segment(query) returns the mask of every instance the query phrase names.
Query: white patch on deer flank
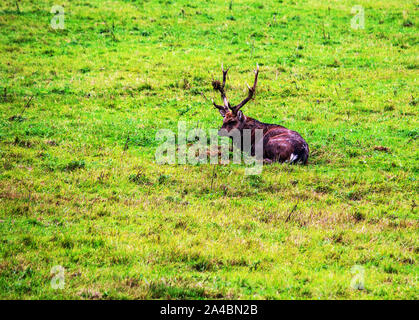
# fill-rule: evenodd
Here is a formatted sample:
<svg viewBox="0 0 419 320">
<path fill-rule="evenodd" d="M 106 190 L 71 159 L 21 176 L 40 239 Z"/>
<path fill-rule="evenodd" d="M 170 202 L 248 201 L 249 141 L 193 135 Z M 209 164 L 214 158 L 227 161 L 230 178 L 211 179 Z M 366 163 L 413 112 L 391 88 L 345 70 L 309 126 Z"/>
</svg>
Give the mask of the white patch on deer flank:
<svg viewBox="0 0 419 320">
<path fill-rule="evenodd" d="M 295 161 L 293 160 L 296 160 L 298 157 L 298 155 L 292 154 L 291 154 L 289 162 L 290 160 L 291 163 Z"/>
</svg>

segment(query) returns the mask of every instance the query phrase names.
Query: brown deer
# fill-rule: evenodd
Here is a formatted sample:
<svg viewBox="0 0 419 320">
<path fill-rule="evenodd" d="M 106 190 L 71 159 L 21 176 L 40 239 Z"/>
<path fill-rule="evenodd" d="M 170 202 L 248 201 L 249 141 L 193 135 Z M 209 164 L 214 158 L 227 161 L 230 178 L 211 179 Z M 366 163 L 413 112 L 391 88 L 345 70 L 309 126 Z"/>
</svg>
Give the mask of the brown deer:
<svg viewBox="0 0 419 320">
<path fill-rule="evenodd" d="M 222 65 L 223 78 L 222 83 L 216 79 L 212 81 L 213 90 L 220 92 L 223 101 L 223 105 L 218 105 L 212 100 L 213 105 L 218 109 L 223 118 L 223 124 L 219 131 L 219 135 L 226 136 L 234 129 L 238 129 L 243 140 L 243 132 L 246 128 L 251 130 L 251 152 L 254 156 L 255 141 L 254 140 L 256 129 L 263 129 L 263 159 L 264 163 L 281 162 L 298 163 L 307 164 L 309 153 L 308 145 L 299 133 L 288 129 L 280 125 L 263 123 L 244 115 L 240 109 L 248 102 L 253 99 L 255 94 L 259 70 L 259 65 L 255 71 L 255 77 L 253 86 L 248 88 L 248 96 L 241 102 L 234 106 L 230 104 L 226 96 L 225 90 L 225 86 L 228 69 L 225 71 Z"/>
</svg>

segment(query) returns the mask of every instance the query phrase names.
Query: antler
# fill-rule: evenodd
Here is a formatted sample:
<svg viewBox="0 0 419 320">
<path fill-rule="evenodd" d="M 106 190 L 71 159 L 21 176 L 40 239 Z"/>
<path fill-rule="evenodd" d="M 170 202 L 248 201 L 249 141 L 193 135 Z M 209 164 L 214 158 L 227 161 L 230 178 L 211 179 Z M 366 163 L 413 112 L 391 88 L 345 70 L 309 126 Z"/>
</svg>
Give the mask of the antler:
<svg viewBox="0 0 419 320">
<path fill-rule="evenodd" d="M 211 99 L 211 101 L 214 106 L 215 107 L 221 111 L 222 111 L 226 112 L 227 110 L 228 109 L 223 106 L 219 105 L 218 105 L 215 103 L 213 99 Z M 208 101 L 209 100 L 202 91 L 201 93 L 202 97 L 206 100 Z"/>
<path fill-rule="evenodd" d="M 212 83 L 213 89 L 219 91 L 222 99 L 223 100 L 224 108 L 227 111 L 230 106 L 230 104 L 227 99 L 225 92 L 225 86 L 227 74 L 229 70 L 229 68 L 226 70 L 224 70 L 223 65 L 223 63 L 221 66 L 223 74 L 223 80 L 222 84 L 217 80 L 213 80 Z M 218 108 L 218 110 L 220 106 L 216 105 L 213 101 L 214 106 Z"/>
<path fill-rule="evenodd" d="M 256 89 L 257 81 L 258 77 L 259 67 L 257 63 L 257 68 L 258 69 L 254 70 L 255 74 L 255 77 L 253 86 L 251 88 L 247 83 L 248 91 L 248 96 L 241 102 L 235 106 L 230 108 L 233 112 L 235 114 L 239 111 L 241 107 L 243 107 L 246 103 L 252 99 L 255 93 Z"/>
</svg>

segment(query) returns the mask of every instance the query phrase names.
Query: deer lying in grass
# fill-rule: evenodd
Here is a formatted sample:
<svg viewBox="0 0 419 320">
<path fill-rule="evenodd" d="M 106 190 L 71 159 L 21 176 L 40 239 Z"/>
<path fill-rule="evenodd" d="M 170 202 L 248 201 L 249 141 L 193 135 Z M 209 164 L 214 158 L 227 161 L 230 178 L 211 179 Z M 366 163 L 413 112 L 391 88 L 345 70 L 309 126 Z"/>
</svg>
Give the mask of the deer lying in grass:
<svg viewBox="0 0 419 320">
<path fill-rule="evenodd" d="M 248 96 L 241 102 L 234 106 L 230 104 L 226 96 L 225 90 L 225 86 L 228 69 L 226 71 L 222 66 L 223 77 L 223 81 L 213 80 L 212 83 L 213 89 L 220 92 L 223 101 L 223 105 L 218 105 L 212 100 L 213 105 L 218 109 L 223 118 L 223 124 L 219 131 L 219 135 L 226 135 L 234 129 L 238 130 L 243 140 L 243 132 L 246 128 L 251 130 L 251 152 L 254 156 L 255 141 L 254 140 L 256 129 L 263 129 L 263 159 L 264 163 L 281 162 L 298 163 L 307 164 L 309 153 L 309 149 L 307 144 L 300 134 L 296 132 L 279 125 L 263 123 L 244 115 L 240 109 L 249 101 L 253 98 L 255 94 L 259 70 L 259 65 L 255 71 L 255 77 L 253 86 L 248 88 Z M 243 151 L 242 143 L 240 145 Z"/>
</svg>

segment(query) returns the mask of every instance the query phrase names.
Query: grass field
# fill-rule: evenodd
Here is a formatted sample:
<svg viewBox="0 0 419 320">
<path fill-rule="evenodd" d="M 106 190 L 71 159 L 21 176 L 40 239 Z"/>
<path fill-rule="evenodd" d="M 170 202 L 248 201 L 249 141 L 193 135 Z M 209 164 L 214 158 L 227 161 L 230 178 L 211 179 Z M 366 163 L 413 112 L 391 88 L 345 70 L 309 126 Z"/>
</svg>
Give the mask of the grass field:
<svg viewBox="0 0 419 320">
<path fill-rule="evenodd" d="M 419 1 L 395 0 L 277 1 L 98 1 L 18 1 L 5 0 L 0 5 L 0 299 L 418 299 L 419 251 L 418 212 L 418 137 Z M 188 128 L 215 129 L 223 124 L 219 113 L 199 94 L 219 98 L 211 89 L 211 77 L 221 77 L 220 64 L 231 67 L 227 84 L 229 99 L 236 104 L 247 95 L 245 83 L 253 81 L 252 70 L 258 62 L 260 69 L 257 97 L 242 109 L 245 114 L 265 122 L 277 123 L 300 132 L 311 148 L 308 166 L 277 164 L 263 167 L 262 175 L 244 175 L 245 165 L 157 165 L 154 159 L 158 129 L 177 130 L 178 121 L 185 121 Z M 52 5 L 65 7 L 65 28 L 55 30 L 50 26 Z M 352 6 L 361 5 L 365 11 L 365 29 L 351 29 Z M 64 267 L 64 289 L 55 289 L 50 285 L 57 275 L 50 270 L 57 265 Z M 363 289 L 354 289 L 350 281 L 363 275 Z"/>
</svg>

